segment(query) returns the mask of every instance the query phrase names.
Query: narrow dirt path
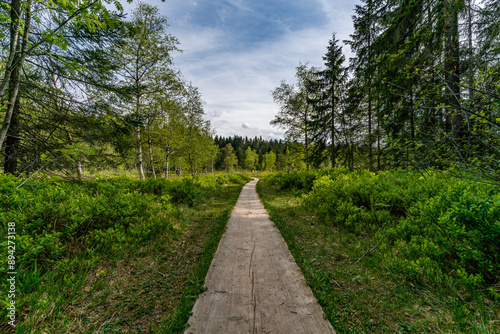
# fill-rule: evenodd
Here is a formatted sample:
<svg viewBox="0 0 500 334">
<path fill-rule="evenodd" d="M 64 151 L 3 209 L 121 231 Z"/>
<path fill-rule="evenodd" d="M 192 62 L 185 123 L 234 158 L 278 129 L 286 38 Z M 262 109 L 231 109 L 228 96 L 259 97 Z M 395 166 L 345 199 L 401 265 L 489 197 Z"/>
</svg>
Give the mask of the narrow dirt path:
<svg viewBox="0 0 500 334">
<path fill-rule="evenodd" d="M 282 334 L 309 333 L 314 334 L 335 333 L 329 322 L 324 319 L 322 310 L 305 281 L 303 275 L 291 255 L 279 231 L 271 221 L 255 190 L 257 179 L 245 185 L 231 214 L 227 227 L 208 272 L 205 283 L 208 290 L 201 294 L 195 305 L 185 334 L 222 334 L 265 333 Z"/>
</svg>

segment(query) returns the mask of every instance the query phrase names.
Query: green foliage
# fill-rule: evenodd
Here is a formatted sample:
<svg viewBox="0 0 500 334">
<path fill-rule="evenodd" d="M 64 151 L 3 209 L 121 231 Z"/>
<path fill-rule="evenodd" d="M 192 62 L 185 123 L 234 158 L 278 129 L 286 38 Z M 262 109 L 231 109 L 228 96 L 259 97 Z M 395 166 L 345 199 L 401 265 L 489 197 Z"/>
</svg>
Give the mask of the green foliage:
<svg viewBox="0 0 500 334">
<path fill-rule="evenodd" d="M 0 192 L 2 196 L 0 219 L 4 231 L 8 222 L 15 222 L 17 234 L 16 246 L 17 265 L 27 267 L 37 264 L 50 264 L 58 261 L 68 251 L 67 247 L 82 242 L 90 249 L 119 249 L 124 244 L 129 244 L 141 240 L 145 240 L 156 234 L 160 229 L 171 228 L 170 219 L 174 204 L 196 205 L 205 197 L 204 188 L 211 184 L 218 185 L 230 183 L 241 183 L 245 181 L 242 176 L 217 176 L 208 178 L 201 183 L 190 178 L 163 179 L 133 180 L 124 178 L 108 179 L 98 179 L 82 183 L 73 181 L 58 181 L 49 179 L 44 181 L 31 181 L 18 188 L 19 180 L 11 175 L 1 175 L 0 180 Z M 1 272 L 6 272 L 6 255 L 2 254 L 0 265 Z M 6 247 L 6 240 L 1 244 Z"/>
<path fill-rule="evenodd" d="M 268 152 L 269 153 L 264 154 L 262 164 L 262 169 L 268 171 L 272 171 L 275 169 L 276 165 L 276 153 L 272 151 Z"/>
<path fill-rule="evenodd" d="M 455 179 L 446 175 L 429 172 L 425 175 L 399 170 L 393 170 L 376 174 L 365 170 L 351 172 L 341 169 L 326 170 L 273 175 L 266 181 L 282 189 L 302 189 L 307 191 L 302 196 L 301 204 L 322 222 L 354 233 L 373 236 L 384 254 L 388 266 L 416 284 L 428 284 L 457 289 L 475 290 L 496 284 L 500 279 L 500 194 L 497 187 L 474 182 Z M 493 295 L 497 293 L 490 288 Z"/>
<path fill-rule="evenodd" d="M 401 270 L 416 281 L 438 283 L 452 283 L 456 281 L 467 288 L 478 289 L 484 283 L 494 284 L 500 279 L 500 195 L 495 187 L 463 181 L 458 181 L 444 188 L 441 193 L 424 201 L 419 202 L 410 208 L 408 216 L 397 225 L 388 230 L 387 240 L 393 247 L 388 256 L 389 264 Z"/>
<path fill-rule="evenodd" d="M 313 187 L 315 180 L 323 176 L 329 175 L 332 178 L 336 178 L 342 175 L 349 173 L 348 169 L 342 168 L 338 168 L 334 169 L 324 169 L 320 170 L 300 171 L 296 171 L 285 173 L 277 173 L 270 176 L 268 180 L 269 183 L 279 187 L 279 188 L 284 190 L 287 189 L 305 190 L 310 191 Z"/>
<path fill-rule="evenodd" d="M 347 227 L 358 233 L 368 230 L 374 232 L 391 220 L 398 217 L 405 216 L 409 207 L 414 203 L 422 199 L 437 193 L 442 181 L 437 177 L 424 178 L 418 175 L 396 170 L 376 174 L 363 170 L 352 172 L 345 172 L 337 176 L 331 175 L 326 175 L 316 181 L 310 193 L 304 196 L 304 204 L 315 211 L 317 215 L 326 221 L 333 222 L 337 225 Z"/>
<path fill-rule="evenodd" d="M 168 190 L 169 194 L 172 196 L 172 200 L 176 203 L 186 204 L 192 206 L 196 205 L 199 201 L 202 194 L 199 183 L 190 178 L 184 178 L 178 182 L 171 184 Z"/>
<path fill-rule="evenodd" d="M 87 279 L 88 271 L 101 266 L 103 259 L 118 259 L 130 249 L 152 242 L 161 236 L 167 236 L 171 239 L 179 237 L 178 219 L 183 216 L 184 211 L 196 212 L 195 206 L 204 206 L 216 195 L 237 197 L 236 189 L 248 181 L 248 177 L 230 174 L 202 177 L 197 180 L 191 178 L 153 179 L 142 180 L 123 178 L 96 179 L 82 182 L 43 177 L 37 180 L 30 179 L 20 187 L 21 181 L 10 175 L 0 175 L 0 234 L 7 235 L 8 222 L 14 222 L 16 231 L 16 266 L 19 284 L 19 298 L 15 301 L 20 311 L 24 305 L 30 305 L 29 323 L 36 323 L 36 312 L 47 312 L 55 317 L 63 301 L 56 298 L 58 287 L 74 297 L 80 289 L 82 282 Z M 222 233 L 230 207 L 224 206 L 224 215 L 218 218 L 217 232 L 210 244 L 211 250 L 217 243 L 219 234 Z M 0 275 L 7 272 L 7 251 L 0 254 Z M 56 305 L 54 310 L 43 311 L 54 307 L 52 303 L 39 304 L 39 299 L 48 293 Z M 29 332 L 28 325 L 21 324 L 20 331 Z M 1 240 L 2 249 L 7 249 L 7 240 Z M 6 315 L 4 307 L 0 313 L 0 318 L 4 319 Z M 203 261 L 210 263 L 213 251 Z M 44 281 L 51 289 L 41 288 Z M 6 282 L 2 282 L 0 286 L 5 287 Z"/>
<path fill-rule="evenodd" d="M 269 179 L 269 183 L 279 187 L 280 189 L 311 190 L 313 186 L 313 182 L 318 178 L 318 172 L 308 171 L 294 171 L 296 172 L 284 173 L 279 173 L 271 175 Z"/>
<path fill-rule="evenodd" d="M 245 156 L 244 163 L 245 168 L 249 170 L 253 170 L 257 168 L 258 164 L 259 157 L 257 153 L 250 148 L 252 147 L 248 147 L 245 152 Z"/>
<path fill-rule="evenodd" d="M 9 175 L 2 175 L 0 192 L 4 199 L 1 203 L 0 219 L 3 230 L 8 222 L 15 222 L 17 234 L 16 239 L 17 265 L 27 267 L 36 264 L 54 263 L 59 260 L 68 246 L 83 241 L 91 248 L 109 248 L 114 243 L 118 248 L 120 244 L 147 238 L 157 232 L 159 228 L 169 226 L 168 213 L 173 209 L 168 197 L 159 197 L 153 194 L 143 194 L 134 189 L 133 183 L 125 179 L 107 180 L 95 180 L 84 183 L 47 180 L 43 181 L 30 181 L 18 189 L 19 180 Z M 2 256 L 0 265 L 1 271 L 5 272 L 5 260 Z"/>
</svg>

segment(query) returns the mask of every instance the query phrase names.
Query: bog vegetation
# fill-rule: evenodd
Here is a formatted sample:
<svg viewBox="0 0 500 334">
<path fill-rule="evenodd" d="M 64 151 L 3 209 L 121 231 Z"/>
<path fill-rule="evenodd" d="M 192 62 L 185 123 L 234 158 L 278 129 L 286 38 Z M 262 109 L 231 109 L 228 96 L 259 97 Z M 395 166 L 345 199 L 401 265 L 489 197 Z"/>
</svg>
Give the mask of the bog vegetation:
<svg viewBox="0 0 500 334">
<path fill-rule="evenodd" d="M 259 186 L 259 191 L 272 218 L 281 230 L 314 291 L 335 329 L 341 332 L 395 332 L 399 333 L 414 332 L 493 333 L 499 331 L 500 303 L 500 194 L 498 187 L 472 181 L 455 179 L 449 175 L 429 171 L 424 174 L 399 170 L 393 170 L 376 174 L 363 170 L 352 172 L 341 168 L 270 175 Z"/>
<path fill-rule="evenodd" d="M 58 333 L 93 332 L 119 332 L 124 331 L 166 333 L 181 331 L 203 283 L 205 275 L 229 214 L 247 177 L 239 175 L 204 176 L 197 180 L 189 178 L 136 180 L 129 178 L 96 179 L 82 183 L 51 178 L 29 181 L 19 188 L 20 180 L 10 175 L 1 175 L 0 190 L 2 195 L 0 220 L 15 223 L 16 266 L 17 272 L 16 308 L 18 312 L 17 333 L 45 332 Z M 7 252 L 2 252 L 0 259 L 0 273 L 4 278 L 7 271 Z M 3 322 L 7 315 L 8 309 L 2 304 L 0 316 Z M 2 291 L 7 291 L 7 280 L 1 280 Z M 2 224 L 1 233 L 7 235 L 7 224 Z M 7 250 L 7 241 L 2 239 L 2 249 Z"/>
</svg>

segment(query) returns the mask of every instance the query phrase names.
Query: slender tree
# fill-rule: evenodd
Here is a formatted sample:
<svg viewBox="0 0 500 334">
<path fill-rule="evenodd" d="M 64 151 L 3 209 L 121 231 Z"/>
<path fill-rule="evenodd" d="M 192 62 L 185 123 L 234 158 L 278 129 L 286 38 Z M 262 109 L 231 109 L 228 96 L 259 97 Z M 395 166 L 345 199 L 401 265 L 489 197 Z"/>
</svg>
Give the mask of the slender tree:
<svg viewBox="0 0 500 334">
<path fill-rule="evenodd" d="M 322 57 L 325 62 L 325 69 L 318 72 L 315 78 L 309 81 L 308 87 L 310 91 L 310 95 L 309 101 L 312 105 L 314 110 L 311 121 L 313 132 L 313 140 L 316 144 L 316 148 L 321 148 L 321 143 L 330 142 L 330 157 L 332 166 L 336 167 L 336 151 L 337 145 L 336 132 L 336 120 L 342 111 L 342 104 L 346 89 L 347 75 L 347 70 L 343 65 L 345 58 L 342 52 L 342 48 L 338 43 L 334 33 L 332 38 L 329 42 L 327 49 L 327 53 Z"/>
<path fill-rule="evenodd" d="M 135 135 L 136 165 L 140 178 L 144 178 L 143 155 L 141 132 L 144 126 L 146 115 L 145 105 L 149 103 L 155 93 L 160 93 L 163 88 L 162 82 L 157 81 L 157 74 L 172 65 L 171 53 L 177 49 L 178 42 L 176 38 L 166 33 L 167 21 L 165 17 L 160 15 L 158 8 L 145 3 L 139 2 L 137 8 L 133 11 L 131 36 L 122 40 L 119 46 L 115 48 L 115 54 L 121 66 L 118 75 L 124 87 L 128 87 L 131 93 L 131 98 L 124 98 L 125 109 L 135 115 L 136 121 Z"/>
<path fill-rule="evenodd" d="M 288 84 L 283 80 L 281 85 L 272 91 L 274 102 L 280 104 L 280 111 L 270 124 L 276 126 L 286 129 L 285 135 L 288 140 L 304 142 L 305 148 L 305 158 L 307 169 L 309 169 L 310 157 L 311 129 L 312 106 L 308 101 L 312 98 L 308 95 L 310 90 L 306 87 L 318 73 L 318 69 L 314 67 L 309 68 L 304 64 L 300 64 L 296 69 L 297 84 L 293 85 Z"/>
</svg>

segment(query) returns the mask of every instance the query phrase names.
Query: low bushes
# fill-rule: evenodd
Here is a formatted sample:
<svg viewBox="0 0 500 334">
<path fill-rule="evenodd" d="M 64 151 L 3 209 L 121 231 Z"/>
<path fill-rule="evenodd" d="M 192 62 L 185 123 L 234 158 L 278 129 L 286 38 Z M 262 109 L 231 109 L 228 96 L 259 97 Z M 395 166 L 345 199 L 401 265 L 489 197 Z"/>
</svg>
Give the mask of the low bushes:
<svg viewBox="0 0 500 334">
<path fill-rule="evenodd" d="M 223 187 L 230 185 L 232 192 L 250 179 L 240 175 L 222 175 L 201 177 L 197 179 L 187 178 L 134 180 L 126 178 L 96 179 L 82 182 L 76 181 L 66 181 L 54 178 L 43 178 L 36 180 L 30 180 L 19 187 L 20 180 L 10 175 L 0 175 L 0 235 L 7 235 L 8 222 L 13 222 L 15 226 L 15 267 L 17 272 L 19 298 L 16 302 L 17 308 L 20 312 L 27 303 L 33 303 L 28 293 L 38 290 L 44 282 L 59 282 L 47 283 L 47 287 L 70 289 L 76 277 L 85 277 L 84 271 L 99 265 L 104 258 L 117 260 L 130 249 L 138 249 L 160 234 L 178 238 L 184 227 L 178 226 L 179 217 L 184 217 L 185 212 L 196 212 L 196 207 L 211 201 Z M 4 278 L 8 265 L 7 239 L 3 238 L 0 242 L 3 250 L 0 254 L 0 276 Z M 5 320 L 6 308 L 0 308 L 0 318 Z M 6 280 L 0 282 L 0 288 L 6 292 Z M 77 275 L 76 271 L 81 271 L 81 276 Z"/>
<path fill-rule="evenodd" d="M 207 196 L 208 189 L 212 190 L 222 185 L 242 183 L 248 180 L 244 175 L 230 175 L 205 176 L 197 180 L 186 178 L 136 180 L 124 178 L 98 179 L 84 182 L 64 181 L 53 179 L 30 181 L 18 188 L 19 180 L 11 175 L 0 175 L 0 220 L 2 233 L 6 231 L 7 222 L 14 222 L 16 226 L 16 246 L 17 265 L 27 267 L 35 262 L 42 263 L 56 261 L 67 248 L 82 245 L 86 247 L 102 249 L 118 249 L 120 244 L 144 240 L 155 234 L 160 229 L 171 228 L 170 218 L 174 205 L 182 204 L 194 207 Z M 0 272 L 6 272 L 5 254 L 0 254 Z M 6 247 L 6 240 L 1 242 Z"/>
<path fill-rule="evenodd" d="M 57 261 L 68 247 L 76 247 L 81 244 L 86 247 L 107 249 L 128 242 L 148 238 L 161 228 L 169 228 L 169 213 L 172 208 L 170 197 L 141 193 L 134 189 L 133 184 L 127 180 L 100 180 L 83 183 L 68 181 L 57 182 L 52 180 L 42 181 L 32 181 L 17 189 L 18 182 L 14 177 L 3 175 L 0 180 L 0 192 L 2 196 L 0 219 L 2 229 L 6 228 L 7 222 L 14 222 L 16 226 L 16 262 L 18 266 L 29 267 L 35 263 L 42 264 Z M 0 254 L 0 271 L 5 272 L 4 254 Z"/>
<path fill-rule="evenodd" d="M 456 181 L 442 189 L 439 194 L 417 203 L 410 208 L 408 216 L 387 230 L 387 258 L 390 265 L 401 270 L 415 281 L 435 283 L 447 283 L 452 286 L 456 281 L 462 286 L 471 289 L 479 289 L 483 283 L 493 284 L 500 282 L 500 195 L 494 187 L 463 181 Z"/>
<path fill-rule="evenodd" d="M 385 260 L 385 265 L 392 270 L 396 271 L 415 284 L 425 284 L 466 291 L 488 289 L 490 296 L 498 296 L 498 291 L 491 287 L 500 282 L 500 193 L 497 187 L 480 183 L 455 179 L 442 174 L 430 172 L 424 176 L 418 173 L 399 170 L 386 171 L 376 174 L 365 171 L 350 172 L 341 169 L 288 174 L 275 174 L 269 181 L 282 189 L 311 189 L 302 195 L 302 204 L 320 221 L 357 234 L 373 236 Z"/>
</svg>

